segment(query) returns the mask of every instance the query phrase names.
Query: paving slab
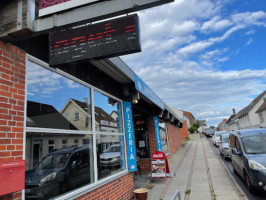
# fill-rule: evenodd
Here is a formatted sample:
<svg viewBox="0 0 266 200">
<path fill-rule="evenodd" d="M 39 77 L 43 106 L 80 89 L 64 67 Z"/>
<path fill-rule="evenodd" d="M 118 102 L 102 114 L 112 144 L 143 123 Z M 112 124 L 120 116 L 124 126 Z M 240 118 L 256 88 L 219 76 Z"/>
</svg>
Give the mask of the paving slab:
<svg viewBox="0 0 266 200">
<path fill-rule="evenodd" d="M 180 191 L 181 197 L 182 200 L 248 200 L 239 186 L 236 188 L 237 183 L 228 175 L 224 166 L 220 163 L 218 155 L 213 150 L 210 144 L 205 137 L 200 137 L 199 134 L 190 135 L 190 140 L 185 147 L 181 149 L 173 155 L 171 159 L 168 160 L 171 173 L 176 175 L 171 178 L 167 178 L 167 185 L 164 180 L 153 180 L 150 185 L 150 173 L 144 173 L 143 177 L 135 177 L 135 186 L 140 187 L 145 187 L 149 189 L 148 196 L 148 200 L 171 200 L 177 189 Z"/>
</svg>

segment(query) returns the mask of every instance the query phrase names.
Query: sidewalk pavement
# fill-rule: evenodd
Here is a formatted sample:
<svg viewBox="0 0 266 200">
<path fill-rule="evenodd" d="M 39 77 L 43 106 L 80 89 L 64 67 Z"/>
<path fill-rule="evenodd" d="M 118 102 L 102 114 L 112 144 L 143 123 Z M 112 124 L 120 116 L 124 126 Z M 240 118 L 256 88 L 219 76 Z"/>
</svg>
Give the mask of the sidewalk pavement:
<svg viewBox="0 0 266 200">
<path fill-rule="evenodd" d="M 172 156 L 172 158 L 168 161 L 170 169 L 170 173 L 174 176 L 167 179 L 167 185 L 164 179 L 153 179 L 150 185 L 150 173 L 142 173 L 142 176 L 136 175 L 134 176 L 136 189 L 143 187 L 149 189 L 148 196 L 148 200 L 172 200 L 173 196 L 175 196 L 176 191 L 179 190 L 181 195 L 181 200 L 246 200 L 248 199 L 242 190 L 232 176 L 205 136 L 200 137 L 200 134 L 190 134 L 190 139 L 185 146 Z M 179 200 L 177 196 L 175 200 Z"/>
</svg>

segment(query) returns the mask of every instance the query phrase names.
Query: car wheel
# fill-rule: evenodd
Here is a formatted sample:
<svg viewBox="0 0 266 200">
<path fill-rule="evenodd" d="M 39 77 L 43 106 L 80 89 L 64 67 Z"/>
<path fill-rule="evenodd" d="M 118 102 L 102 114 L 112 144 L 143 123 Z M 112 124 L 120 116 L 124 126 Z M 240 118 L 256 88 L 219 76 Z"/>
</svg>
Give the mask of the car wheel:
<svg viewBox="0 0 266 200">
<path fill-rule="evenodd" d="M 223 158 L 224 156 L 224 160 L 227 160 L 227 158 L 224 153 Z"/>
<path fill-rule="evenodd" d="M 64 181 L 60 183 L 60 194 L 63 194 L 67 192 L 68 190 L 68 186 L 66 182 Z"/>
<path fill-rule="evenodd" d="M 231 163 L 233 170 L 234 174 L 238 175 L 236 174 L 238 174 L 232 162 Z"/>
<path fill-rule="evenodd" d="M 248 189 L 250 193 L 253 193 L 254 191 L 254 189 L 251 184 L 249 176 L 248 177 L 247 173 L 245 173 L 244 176 L 245 181 L 247 189 Z"/>
</svg>

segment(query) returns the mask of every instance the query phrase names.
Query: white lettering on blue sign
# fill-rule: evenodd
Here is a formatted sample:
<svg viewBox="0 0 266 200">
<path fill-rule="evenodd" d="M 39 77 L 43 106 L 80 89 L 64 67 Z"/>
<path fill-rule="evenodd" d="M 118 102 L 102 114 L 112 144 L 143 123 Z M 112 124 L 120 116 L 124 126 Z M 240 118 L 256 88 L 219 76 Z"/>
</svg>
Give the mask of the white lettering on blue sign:
<svg viewBox="0 0 266 200">
<path fill-rule="evenodd" d="M 158 151 L 162 151 L 161 143 L 160 132 L 158 120 L 158 117 L 156 116 L 154 116 L 154 123 L 155 131 L 156 139 L 157 149 Z"/>
<path fill-rule="evenodd" d="M 137 167 L 136 161 L 136 157 L 135 142 L 134 137 L 133 122 L 131 106 L 131 102 L 129 101 L 125 101 L 123 105 L 124 105 L 124 112 L 126 131 L 127 150 L 128 161 L 129 171 L 136 171 Z"/>
</svg>

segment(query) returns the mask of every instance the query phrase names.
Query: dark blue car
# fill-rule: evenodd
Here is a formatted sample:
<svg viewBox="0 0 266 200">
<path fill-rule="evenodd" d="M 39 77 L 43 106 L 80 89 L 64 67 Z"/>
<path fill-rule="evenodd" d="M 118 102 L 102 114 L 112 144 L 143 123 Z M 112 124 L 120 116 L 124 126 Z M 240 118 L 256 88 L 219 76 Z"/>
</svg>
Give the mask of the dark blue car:
<svg viewBox="0 0 266 200">
<path fill-rule="evenodd" d="M 33 169 L 26 171 L 25 176 L 25 193 L 26 199 L 49 199 L 69 191 L 75 188 L 88 184 L 92 181 L 90 175 L 91 174 L 90 159 L 91 148 L 88 146 L 84 146 L 80 147 L 75 147 L 64 149 L 56 150 L 52 152 L 45 156 L 41 162 Z"/>
<path fill-rule="evenodd" d="M 249 130 L 244 130 L 234 131 L 230 133 L 230 149 L 232 166 L 235 173 L 239 174 L 243 178 L 249 191 L 252 192 L 256 189 L 262 189 L 266 192 L 266 129 L 251 129 Z"/>
</svg>

